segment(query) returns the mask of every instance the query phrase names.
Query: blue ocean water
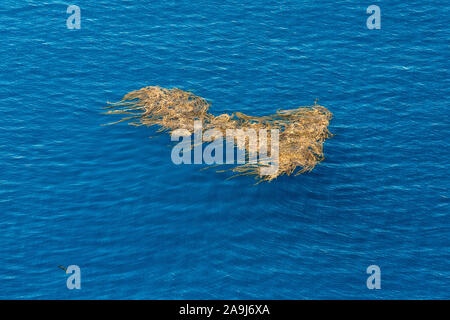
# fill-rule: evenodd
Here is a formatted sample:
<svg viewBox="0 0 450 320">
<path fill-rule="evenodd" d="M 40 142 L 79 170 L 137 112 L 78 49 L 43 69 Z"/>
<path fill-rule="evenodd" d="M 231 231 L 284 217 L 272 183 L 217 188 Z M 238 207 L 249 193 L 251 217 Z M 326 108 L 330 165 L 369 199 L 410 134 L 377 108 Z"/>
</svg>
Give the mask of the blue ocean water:
<svg viewBox="0 0 450 320">
<path fill-rule="evenodd" d="M 450 3 L 443 1 L 246 1 L 73 1 L 5 1 L 0 4 L 0 229 L 0 298 L 7 299 L 390 299 L 450 298 L 449 126 L 450 122 L 449 29 Z M 255 186 L 252 179 L 244 176 L 226 181 L 227 175 L 204 170 L 202 165 L 174 165 L 170 160 L 170 136 L 155 134 L 155 129 L 124 124 L 101 126 L 114 119 L 101 113 L 107 101 L 119 101 L 125 93 L 150 85 L 182 88 L 212 101 L 212 114 L 239 111 L 253 115 L 272 114 L 278 109 L 313 104 L 316 98 L 334 114 L 330 129 L 336 135 L 325 143 L 325 160 L 310 173 Z M 81 269 L 82 290 L 67 290 L 66 275 L 58 266 L 78 265 Z M 76 3 L 81 9 L 81 30 L 67 30 L 67 5 Z M 366 8 L 374 3 L 381 8 L 381 30 L 368 30 Z M 368 290 L 366 267 L 375 264 L 381 268 L 381 290 Z"/>
</svg>

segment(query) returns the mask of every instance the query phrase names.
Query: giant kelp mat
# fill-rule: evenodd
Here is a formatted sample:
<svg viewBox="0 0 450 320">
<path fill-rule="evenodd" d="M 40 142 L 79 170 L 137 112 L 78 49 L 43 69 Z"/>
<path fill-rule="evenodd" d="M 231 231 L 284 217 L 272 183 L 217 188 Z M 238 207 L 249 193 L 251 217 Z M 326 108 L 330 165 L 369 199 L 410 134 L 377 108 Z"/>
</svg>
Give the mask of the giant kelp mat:
<svg viewBox="0 0 450 320">
<path fill-rule="evenodd" d="M 316 104 L 311 106 L 304 106 L 288 110 L 279 110 L 275 114 L 266 116 L 251 116 L 238 112 L 216 116 L 209 112 L 210 103 L 206 100 L 191 93 L 176 88 L 168 89 L 156 86 L 150 86 L 126 94 L 121 101 L 110 104 L 107 114 L 120 114 L 125 116 L 117 122 L 126 121 L 133 125 L 158 126 L 160 131 L 173 132 L 178 129 L 194 130 L 194 121 L 202 121 L 202 132 L 212 129 L 220 130 L 225 137 L 227 130 L 245 129 L 264 130 L 278 130 L 279 140 L 271 139 L 272 135 L 268 136 L 269 144 L 277 143 L 278 148 L 277 171 L 270 174 L 262 174 L 260 169 L 268 165 L 267 159 L 259 159 L 254 163 L 247 163 L 235 166 L 229 170 L 240 175 L 254 175 L 259 181 L 270 181 L 281 175 L 300 174 L 313 169 L 324 157 L 323 147 L 324 141 L 332 136 L 328 129 L 332 114 L 324 107 Z M 253 145 L 250 140 L 240 147 L 245 149 L 247 155 L 253 147 L 260 152 L 260 144 Z"/>
</svg>

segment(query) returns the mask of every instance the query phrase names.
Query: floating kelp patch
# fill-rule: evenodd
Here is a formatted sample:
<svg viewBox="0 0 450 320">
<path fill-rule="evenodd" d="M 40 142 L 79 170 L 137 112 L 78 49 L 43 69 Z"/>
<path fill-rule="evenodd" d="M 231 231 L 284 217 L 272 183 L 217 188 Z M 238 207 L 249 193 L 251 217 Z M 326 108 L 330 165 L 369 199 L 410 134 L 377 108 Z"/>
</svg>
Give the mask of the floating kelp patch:
<svg viewBox="0 0 450 320">
<path fill-rule="evenodd" d="M 324 141 L 332 136 L 328 129 L 332 114 L 324 107 L 316 104 L 312 106 L 304 106 L 289 110 L 278 110 L 275 115 L 257 117 L 248 115 L 238 112 L 216 116 L 208 112 L 210 105 L 208 101 L 189 92 L 175 88 L 171 89 L 162 88 L 157 86 L 150 86 L 129 93 L 119 102 L 110 104 L 108 114 L 121 114 L 126 116 L 116 122 L 127 121 L 132 125 L 158 126 L 160 131 L 166 131 L 173 134 L 183 130 L 192 134 L 195 128 L 194 123 L 201 123 L 200 133 L 201 137 L 212 130 L 224 137 L 232 130 L 235 134 L 233 141 L 238 148 L 243 150 L 247 160 L 251 159 L 255 150 L 260 156 L 256 159 L 233 167 L 229 170 L 240 175 L 252 175 L 260 181 L 270 181 L 281 175 L 300 174 L 307 171 L 311 171 L 318 163 L 324 159 L 323 148 Z M 271 133 L 258 139 L 250 139 L 251 132 L 263 132 L 264 130 Z M 263 170 L 276 164 L 277 170 Z M 261 158 L 261 154 L 268 155 Z M 270 155 L 266 154 L 271 149 Z"/>
</svg>

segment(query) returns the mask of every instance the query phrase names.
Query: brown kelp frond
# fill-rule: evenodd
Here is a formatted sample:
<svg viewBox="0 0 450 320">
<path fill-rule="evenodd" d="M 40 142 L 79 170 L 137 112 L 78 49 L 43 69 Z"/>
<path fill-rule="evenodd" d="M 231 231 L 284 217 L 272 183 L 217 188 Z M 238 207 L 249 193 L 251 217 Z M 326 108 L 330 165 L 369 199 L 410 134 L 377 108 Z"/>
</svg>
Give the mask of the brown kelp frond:
<svg viewBox="0 0 450 320">
<path fill-rule="evenodd" d="M 128 93 L 121 101 L 111 104 L 110 107 L 115 108 L 106 113 L 112 114 L 117 113 L 125 113 L 130 111 L 130 109 L 141 112 L 139 122 L 144 125 L 159 125 L 162 130 L 170 132 L 177 129 L 192 129 L 194 120 L 201 120 L 205 121 L 211 117 L 207 112 L 209 104 L 206 100 L 191 93 L 178 89 L 167 89 L 159 87 L 147 87 L 139 90 Z"/>
<path fill-rule="evenodd" d="M 237 175 L 252 175 L 260 181 L 270 181 L 281 175 L 296 175 L 313 170 L 317 163 L 324 159 L 323 148 L 324 141 L 333 136 L 327 129 L 333 114 L 324 107 L 316 104 L 312 106 L 304 106 L 288 110 L 278 110 L 275 114 L 268 116 L 252 116 L 237 112 L 230 114 L 223 114 L 216 116 L 208 112 L 210 105 L 208 101 L 189 92 L 175 88 L 169 89 L 156 86 L 150 86 L 128 93 L 120 102 L 109 104 L 107 114 L 123 114 L 128 116 L 116 122 L 129 121 L 133 125 L 159 126 L 159 131 L 173 132 L 178 129 L 185 129 L 192 133 L 194 129 L 194 120 L 202 121 L 202 133 L 210 129 L 217 129 L 225 136 L 227 130 L 233 129 L 256 130 L 278 130 L 279 134 L 277 141 L 271 137 L 267 137 L 268 144 L 277 143 L 279 151 L 278 170 L 272 174 L 262 174 L 261 168 L 268 166 L 268 162 L 261 158 L 255 163 L 247 163 L 228 169 Z M 251 150 L 261 151 L 258 143 L 247 141 L 245 137 L 241 137 L 247 142 L 237 147 L 244 150 L 247 159 Z"/>
</svg>

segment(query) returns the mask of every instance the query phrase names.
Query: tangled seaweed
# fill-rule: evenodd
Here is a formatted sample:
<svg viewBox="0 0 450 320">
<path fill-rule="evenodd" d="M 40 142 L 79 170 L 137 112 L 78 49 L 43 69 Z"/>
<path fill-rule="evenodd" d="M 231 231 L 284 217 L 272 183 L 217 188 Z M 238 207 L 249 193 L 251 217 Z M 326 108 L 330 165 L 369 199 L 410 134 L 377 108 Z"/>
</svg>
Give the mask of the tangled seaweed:
<svg viewBox="0 0 450 320">
<path fill-rule="evenodd" d="M 129 120 L 129 124 L 139 126 L 143 125 L 148 126 L 158 125 L 160 131 L 172 132 L 178 129 L 185 129 L 193 132 L 195 120 L 201 120 L 203 124 L 202 130 L 215 129 L 219 130 L 224 134 L 226 129 L 264 129 L 268 130 L 279 129 L 279 150 L 278 169 L 275 174 L 261 175 L 260 168 L 267 165 L 266 161 L 259 160 L 256 164 L 248 163 L 236 166 L 229 170 L 240 175 L 252 175 L 260 181 L 270 181 L 281 175 L 297 175 L 311 170 L 324 159 L 323 148 L 324 141 L 333 135 L 327 129 L 333 114 L 324 107 L 316 104 L 312 106 L 305 106 L 289 110 L 278 110 L 275 115 L 257 117 L 249 116 L 239 112 L 215 116 L 208 112 L 210 104 L 206 100 L 191 93 L 176 88 L 168 89 L 156 86 L 150 86 L 128 93 L 121 101 L 110 104 L 108 114 L 120 114 L 126 116 L 115 123 Z M 252 147 L 250 141 L 242 146 L 247 156 Z"/>
</svg>

